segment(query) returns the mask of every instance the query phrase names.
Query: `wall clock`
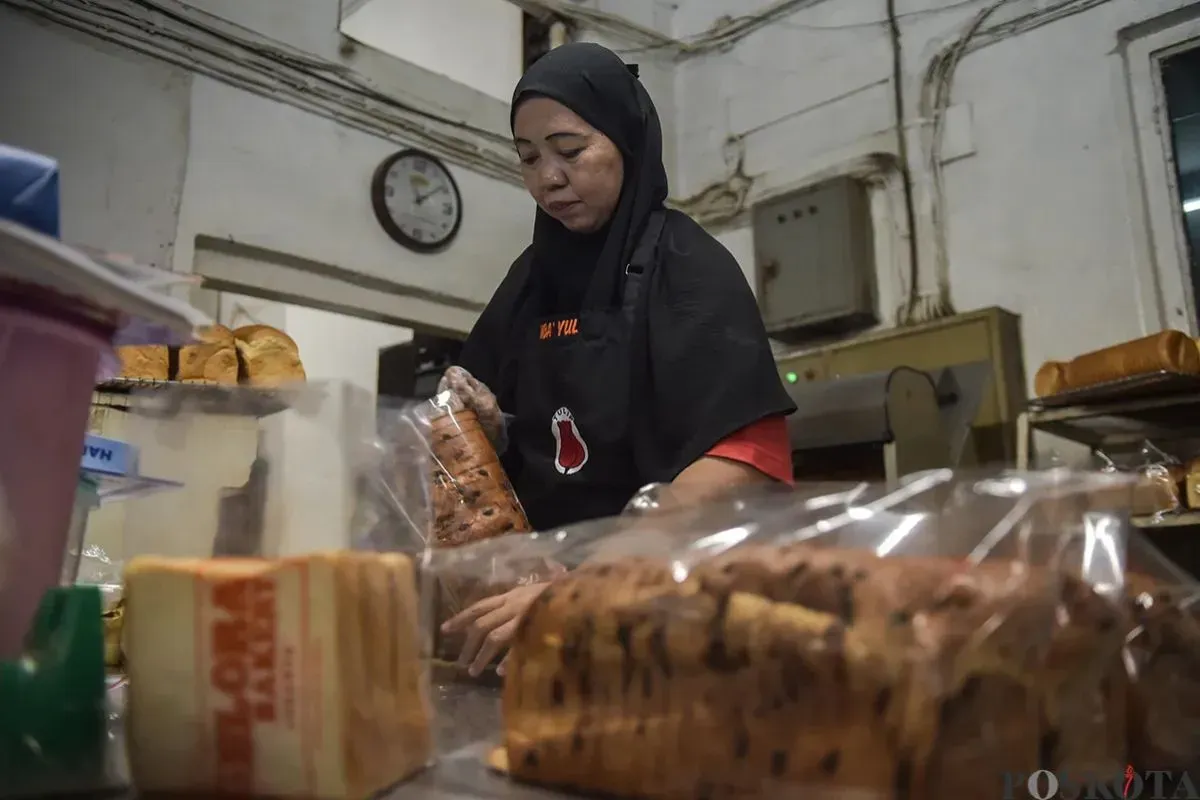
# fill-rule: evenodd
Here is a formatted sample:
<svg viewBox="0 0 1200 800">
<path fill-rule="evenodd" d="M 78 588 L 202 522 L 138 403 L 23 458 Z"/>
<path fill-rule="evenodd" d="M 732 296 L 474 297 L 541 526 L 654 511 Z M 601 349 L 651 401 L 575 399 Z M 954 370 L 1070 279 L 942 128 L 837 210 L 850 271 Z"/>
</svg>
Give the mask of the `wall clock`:
<svg viewBox="0 0 1200 800">
<path fill-rule="evenodd" d="M 435 156 L 413 149 L 406 149 L 388 157 L 376 168 L 371 187 L 371 199 L 374 212 L 382 228 L 394 241 L 416 252 L 425 253 L 437 252 L 447 247 L 457 235 L 462 221 L 462 203 L 459 189 L 445 164 Z"/>
</svg>

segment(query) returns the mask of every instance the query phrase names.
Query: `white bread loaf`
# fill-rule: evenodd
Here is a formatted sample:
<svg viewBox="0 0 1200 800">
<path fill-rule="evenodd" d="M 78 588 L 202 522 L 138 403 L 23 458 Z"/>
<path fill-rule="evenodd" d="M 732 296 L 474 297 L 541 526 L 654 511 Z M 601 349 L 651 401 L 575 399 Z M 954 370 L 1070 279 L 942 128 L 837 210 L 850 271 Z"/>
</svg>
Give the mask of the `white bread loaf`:
<svg viewBox="0 0 1200 800">
<path fill-rule="evenodd" d="M 238 383 L 239 363 L 233 332 L 220 324 L 197 329 L 195 338 L 198 343 L 178 348 L 175 374 L 171 373 L 170 348 L 165 345 L 143 345 L 119 347 L 117 353 L 121 362 L 121 377 L 132 379 L 210 383 L 233 385 Z"/>
<path fill-rule="evenodd" d="M 121 365 L 120 377 L 130 379 L 165 381 L 169 379 L 169 366 L 170 360 L 168 347 L 164 345 L 145 345 L 141 346 L 124 346 L 115 348 Z"/>
<path fill-rule="evenodd" d="M 292 383 L 304 381 L 306 376 L 296 343 L 282 331 L 265 325 L 252 325 L 239 328 L 233 332 L 243 371 L 242 382 L 248 385 L 261 388 L 273 388 Z"/>
<path fill-rule="evenodd" d="M 197 329 L 195 336 L 196 341 L 207 344 L 216 344 L 233 346 L 235 342 L 235 337 L 233 331 L 227 327 L 219 324 L 215 324 Z"/>
<path fill-rule="evenodd" d="M 214 383 L 224 385 L 237 385 L 239 375 L 239 365 L 237 352 L 233 344 L 205 344 L 186 345 L 179 349 L 177 381 L 186 382 L 195 382 Z"/>
<path fill-rule="evenodd" d="M 416 590 L 412 560 L 397 554 L 335 553 L 276 560 L 243 559 L 199 560 L 136 558 L 126 570 L 126 667 L 130 682 L 127 738 L 132 776 L 139 792 L 362 799 L 415 773 L 431 758 L 430 708 L 419 655 Z"/>
</svg>

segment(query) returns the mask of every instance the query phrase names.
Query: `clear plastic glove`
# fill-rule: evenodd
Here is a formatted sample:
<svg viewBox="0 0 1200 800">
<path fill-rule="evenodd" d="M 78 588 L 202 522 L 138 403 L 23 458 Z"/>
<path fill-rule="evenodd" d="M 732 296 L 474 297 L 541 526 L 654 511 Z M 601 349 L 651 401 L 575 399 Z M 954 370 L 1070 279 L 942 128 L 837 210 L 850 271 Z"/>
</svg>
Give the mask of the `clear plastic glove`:
<svg viewBox="0 0 1200 800">
<path fill-rule="evenodd" d="M 498 453 L 503 453 L 507 446 L 507 416 L 501 412 L 495 395 L 486 385 L 475 378 L 466 370 L 457 366 L 452 366 L 442 375 L 437 388 L 438 393 L 449 391 L 459 398 L 467 409 L 474 411 L 485 434 Z"/>
</svg>

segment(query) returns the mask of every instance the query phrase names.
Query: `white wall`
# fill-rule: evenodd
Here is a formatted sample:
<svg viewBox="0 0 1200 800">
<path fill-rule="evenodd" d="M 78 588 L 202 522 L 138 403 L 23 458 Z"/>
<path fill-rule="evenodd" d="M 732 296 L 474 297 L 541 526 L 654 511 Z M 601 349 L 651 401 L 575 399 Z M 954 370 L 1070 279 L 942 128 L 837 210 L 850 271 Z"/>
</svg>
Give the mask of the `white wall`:
<svg viewBox="0 0 1200 800">
<path fill-rule="evenodd" d="M 306 371 L 318 380 L 333 379 L 351 382 L 375 394 L 378 378 L 378 356 L 381 349 L 410 341 L 412 337 L 412 330 L 391 325 L 301 306 L 289 306 L 288 311 L 288 326 L 302 335 L 297 343 L 304 353 Z"/>
<path fill-rule="evenodd" d="M 392 282 L 484 301 L 528 239 L 532 205 L 519 188 L 451 166 L 464 194 L 465 221 L 457 244 L 438 256 L 416 256 L 389 241 L 372 218 L 366 191 L 372 169 L 399 145 L 297 110 L 0 8 L 0 140 L 52 154 L 62 161 L 66 238 L 129 253 L 148 262 L 188 271 L 196 261 L 195 236 L 225 239 Z M 1121 44 L 1148 34 L 1130 27 L 1189 5 L 1183 0 L 1110 0 L 1092 9 L 968 54 L 955 75 L 951 138 L 955 157 L 944 166 L 954 303 L 961 309 L 997 304 L 1023 314 L 1028 374 L 1045 358 L 1063 357 L 1166 325 L 1187 326 L 1176 292 L 1161 315 L 1153 308 L 1154 280 L 1178 268 L 1145 228 L 1162 228 L 1163 187 L 1146 184 L 1135 155 L 1155 132 L 1135 129 L 1125 109 L 1129 82 Z M 731 139 L 742 148 L 755 202 L 803 184 L 814 175 L 874 152 L 896 152 L 890 87 L 891 57 L 881 2 L 826 0 L 771 24 L 727 50 L 673 63 L 669 52 L 634 51 L 662 113 L 675 197 L 687 196 L 726 176 Z M 286 7 L 229 0 L 189 0 L 191 5 L 337 63 L 379 64 L 369 47 L 347 62 L 341 53 L 336 2 L 293 0 Z M 910 138 L 919 195 L 928 187 L 920 156 L 924 129 L 916 110 L 919 82 L 929 60 L 982 6 L 932 0 L 899 0 Z M 683 38 L 705 32 L 722 16 L 746 13 L 737 0 L 685 0 L 673 11 L 666 3 L 592 2 Z M 445 78 L 433 81 L 434 64 L 407 84 L 464 119 L 481 119 L 502 132 L 508 116 L 502 100 Z M 878 268 L 885 312 L 902 296 L 899 237 L 881 236 Z M 753 275 L 752 238 L 743 218 L 714 230 Z M 901 207 L 893 191 L 876 196 L 873 209 L 882 232 L 898 226 Z M 1013 0 L 996 21 L 1048 5 L 1037 0 Z M 922 256 L 930 255 L 930 227 L 924 218 L 918 225 Z M 446 311 L 441 320 L 463 329 L 470 313 Z M 389 300 L 399 319 L 413 309 L 401 299 Z"/>
<path fill-rule="evenodd" d="M 0 7 L 0 126 L 0 141 L 53 156 L 60 161 L 63 238 L 121 252 L 156 266 L 171 267 L 187 157 L 189 102 L 192 79 L 190 73 L 94 43 L 90 38 L 37 25 Z"/>
<path fill-rule="evenodd" d="M 175 268 L 184 271 L 192 269 L 195 236 L 206 235 L 298 257 L 406 286 L 415 286 L 485 303 L 513 260 L 527 244 L 531 229 L 533 203 L 522 189 L 450 165 L 463 198 L 464 220 L 456 241 L 445 251 L 428 256 L 403 249 L 386 235 L 373 215 L 368 191 L 375 166 L 400 146 L 278 102 L 267 100 L 207 78 L 196 77 L 191 95 L 188 167 L 181 198 Z M 471 320 L 448 311 L 445 318 L 462 330 Z"/>
<path fill-rule="evenodd" d="M 341 32 L 352 39 L 477 89 L 506 102 L 510 100 L 513 89 L 523 70 L 522 10 L 506 0 L 369 0 L 342 20 Z"/>
<path fill-rule="evenodd" d="M 286 4 L 237 0 L 175 0 L 214 18 L 331 63 L 338 69 L 350 70 L 353 77 L 389 97 L 486 130 L 505 133 L 508 126 L 507 102 L 492 96 L 471 85 L 447 78 L 444 71 L 402 60 L 368 46 L 353 46 L 340 32 L 341 3 L 336 0 L 287 0 Z M 425 31 L 432 36 L 440 36 L 440 30 Z"/>
<path fill-rule="evenodd" d="M 670 181 L 671 197 L 683 196 L 686 186 L 676 154 L 678 117 L 676 103 L 677 66 L 674 53 L 669 50 L 632 45 L 611 35 L 580 27 L 573 33 L 577 40 L 596 42 L 616 51 L 628 63 L 637 63 L 640 79 L 652 98 L 658 111 L 663 130 L 664 161 Z M 643 28 L 667 34 L 671 32 L 677 3 L 664 0 L 585 0 L 577 4 L 618 17 Z"/>
<path fill-rule="evenodd" d="M 409 286 L 483 304 L 487 300 L 512 261 L 529 242 L 533 205 L 521 188 L 450 165 L 463 197 L 464 220 L 455 244 L 440 254 L 416 255 L 390 240 L 375 220 L 369 202 L 370 178 L 379 161 L 405 145 L 370 135 L 285 104 L 167 66 L 124 49 L 0 8 L 0 67 L 8 77 L 0 83 L 0 140 L 55 156 L 62 165 L 64 236 L 69 240 L 123 252 L 155 265 L 188 272 L 194 268 L 196 236 L 227 240 L 388 282 L 401 290 Z M 476 313 L 387 295 L 387 317 L 466 331 Z M 260 22 L 290 23 L 279 33 L 302 43 L 299 8 Z"/>
<path fill-rule="evenodd" d="M 953 82 L 954 122 L 948 134 L 962 157 L 944 166 L 953 299 L 960 310 L 997 304 L 1022 314 L 1028 377 L 1044 359 L 1069 356 L 1169 325 L 1188 327 L 1172 303 L 1161 320 L 1143 312 L 1142 299 L 1152 288 L 1140 277 L 1156 259 L 1144 239 L 1142 186 L 1131 180 L 1133 125 L 1123 113 L 1125 71 L 1118 46 L 1118 31 L 1186 5 L 1182 0 L 1112 0 L 1097 7 L 966 55 Z M 873 152 L 895 152 L 890 51 L 882 1 L 827 0 L 776 23 L 740 42 L 732 51 L 683 61 L 677 75 L 679 193 L 688 193 L 725 176 L 724 143 L 730 135 L 741 139 L 748 173 L 755 177 L 751 202 L 803 184 L 811 175 Z M 900 0 L 909 126 L 920 194 L 925 184 L 916 109 L 919 81 L 928 61 L 984 5 Z M 738 15 L 743 5 L 733 0 L 686 0 L 674 15 L 674 36 L 685 37 L 703 32 L 722 14 Z M 743 220 L 719 234 L 752 274 L 752 238 Z M 879 264 L 881 289 L 888 299 L 899 299 L 903 289 L 887 251 Z M 876 201 L 875 214 L 883 232 L 897 223 L 902 205 Z M 1049 4 L 1016 0 L 994 22 Z M 930 255 L 928 223 L 919 224 L 922 256 Z"/>
<path fill-rule="evenodd" d="M 306 398 L 307 414 L 294 410 L 261 420 L 258 455 L 269 463 L 263 539 L 269 552 L 285 554 L 346 546 L 353 506 L 352 446 L 365 431 L 373 430 L 379 349 L 411 340 L 412 330 L 335 313 L 228 293 L 220 293 L 218 321 L 231 327 L 249 324 L 269 324 L 291 332 L 301 352 L 313 397 Z M 322 395 L 320 404 L 311 403 L 318 392 Z M 339 382 L 352 386 L 341 390 Z"/>
</svg>

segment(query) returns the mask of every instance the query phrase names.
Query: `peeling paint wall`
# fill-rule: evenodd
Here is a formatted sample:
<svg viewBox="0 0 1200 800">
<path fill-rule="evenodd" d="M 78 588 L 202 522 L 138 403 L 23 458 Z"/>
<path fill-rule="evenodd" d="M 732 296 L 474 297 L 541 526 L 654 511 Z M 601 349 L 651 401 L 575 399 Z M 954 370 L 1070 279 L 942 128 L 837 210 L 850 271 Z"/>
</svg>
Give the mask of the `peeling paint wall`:
<svg viewBox="0 0 1200 800">
<path fill-rule="evenodd" d="M 1143 100 L 1153 92 L 1148 82 L 1129 84 L 1129 58 L 1145 69 L 1149 56 L 1132 45 L 1157 30 L 1188 22 L 1169 13 L 1194 5 L 1176 0 L 1095 0 L 1072 3 L 1012 0 L 988 24 L 999 26 L 1058 6 L 1084 9 L 1017 34 L 988 36 L 986 45 L 965 55 L 954 76 L 942 151 L 947 250 L 953 302 L 961 311 L 996 304 L 1022 314 L 1028 375 L 1046 358 L 1063 358 L 1167 326 L 1190 328 L 1179 294 L 1179 254 L 1153 245 L 1147 228 L 1147 195 L 1162 196 L 1166 228 L 1173 213 L 1163 180 L 1147 183 L 1147 174 L 1163 171 L 1162 143 L 1146 163 L 1139 163 L 1138 143 L 1161 134 L 1129 115 L 1130 91 Z M 680 60 L 676 81 L 678 194 L 719 191 L 740 158 L 749 183 L 747 204 L 793 189 L 877 154 L 895 156 L 897 145 L 891 77 L 892 58 L 883 0 L 824 0 L 761 29 L 726 51 Z M 956 38 L 985 3 L 899 0 L 906 130 L 913 158 L 923 291 L 933 288 L 927 262 L 936 246 L 930 219 L 931 174 L 922 158 L 930 128 L 919 107 L 921 81 L 933 57 Z M 889 317 L 906 295 L 905 221 L 901 193 L 885 180 L 877 190 L 873 208 L 880 242 L 877 264 L 884 313 Z M 720 16 L 746 14 L 745 5 L 731 0 L 682 0 L 673 18 L 673 36 L 686 40 L 710 29 Z M 713 226 L 750 274 L 754 272 L 752 237 L 744 216 Z M 1166 292 L 1166 302 L 1155 306 L 1154 292 Z"/>
</svg>

